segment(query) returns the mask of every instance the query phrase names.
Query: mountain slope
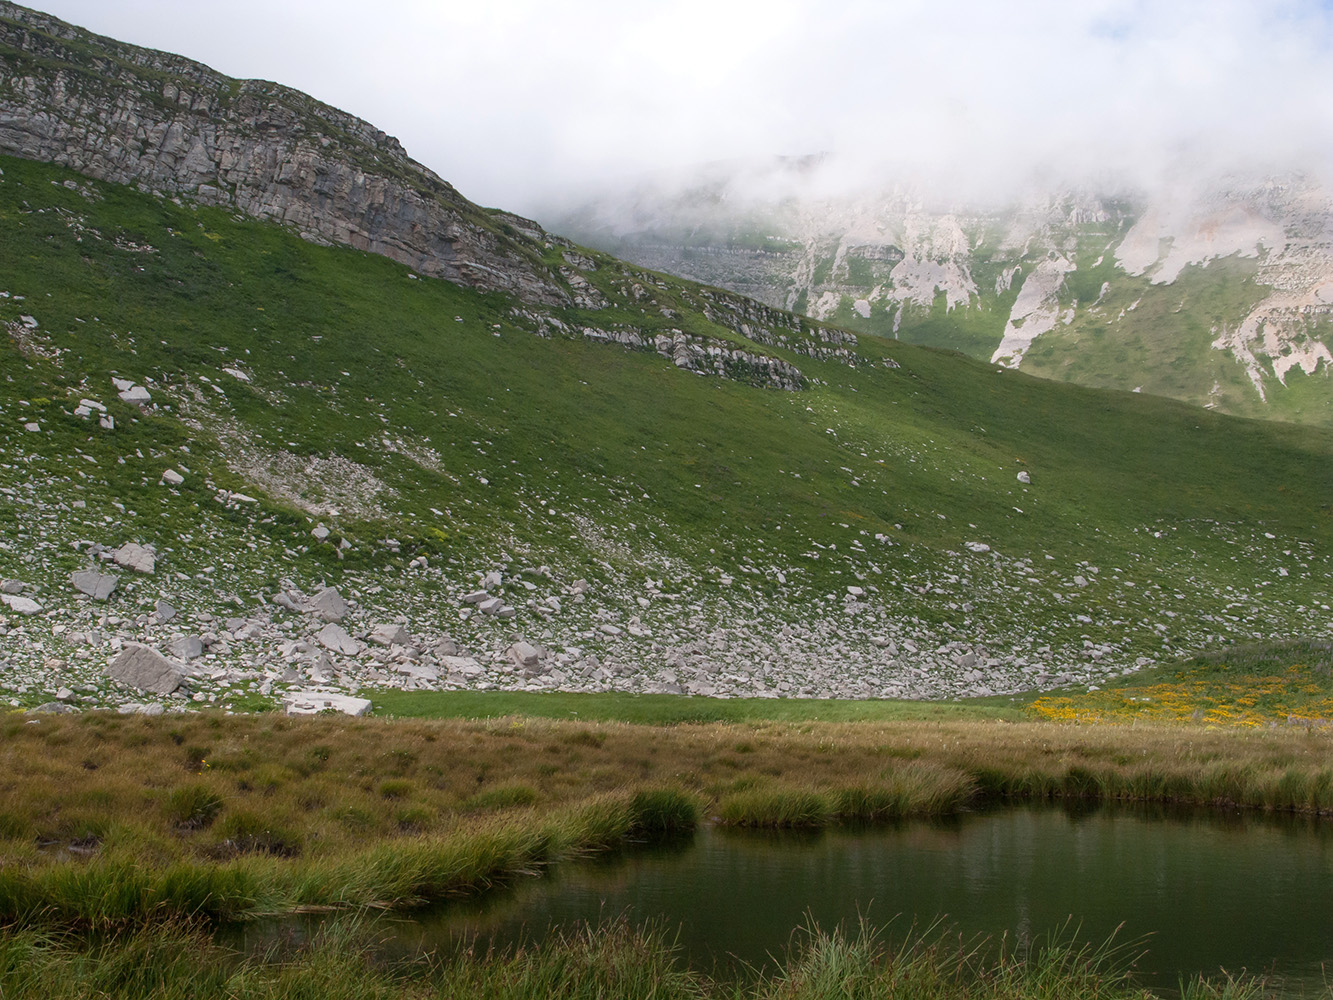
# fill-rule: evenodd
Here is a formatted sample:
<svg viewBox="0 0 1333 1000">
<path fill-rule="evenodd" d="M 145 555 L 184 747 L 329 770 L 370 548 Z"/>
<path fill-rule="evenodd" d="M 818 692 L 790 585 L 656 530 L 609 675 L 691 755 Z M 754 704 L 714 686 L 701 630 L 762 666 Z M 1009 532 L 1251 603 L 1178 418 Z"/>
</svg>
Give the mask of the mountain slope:
<svg viewBox="0 0 1333 1000">
<path fill-rule="evenodd" d="M 410 159 L 396 140 L 361 120 L 276 83 L 229 79 L 194 61 L 98 37 L 46 15 L 0 0 L 0 152 L 69 166 L 88 176 L 233 208 L 245 214 L 282 222 L 311 240 L 340 243 L 386 255 L 422 272 L 482 288 L 506 290 L 534 302 L 562 303 L 570 296 L 560 277 L 542 265 L 534 224 L 510 215 L 483 212 L 426 167 Z"/>
<path fill-rule="evenodd" d="M 421 275 L 389 257 L 302 240 L 300 230 L 236 214 L 236 209 L 87 178 L 57 165 L 0 157 L 0 592 L 0 684 L 14 703 L 187 703 L 179 692 L 161 700 L 110 682 L 104 672 L 124 644 L 142 642 L 194 667 L 185 689 L 195 701 L 250 707 L 292 691 L 355 691 L 374 686 L 669 691 L 703 694 L 947 696 L 1096 681 L 1181 648 L 1248 638 L 1328 635 L 1333 436 L 1323 430 L 1235 419 L 1143 395 L 1085 390 L 942 352 L 841 331 L 728 293 L 656 274 L 538 233 L 539 267 L 559 276 L 569 301 L 552 305 Z M 82 573 L 91 569 L 116 586 L 108 596 Z"/>
<path fill-rule="evenodd" d="M 1333 424 L 1333 196 L 1310 179 L 1299 177 L 1190 184 L 1149 194 L 1047 191 L 995 207 L 931 202 L 912 190 L 864 188 L 852 194 L 820 190 L 820 161 L 781 161 L 754 172 L 725 164 L 692 178 L 606 192 L 576 208 L 549 212 L 550 227 L 646 266 L 723 286 L 863 332 L 953 349 L 1041 375 L 1106 388 L 1137 389 L 1239 414 Z"/>
</svg>

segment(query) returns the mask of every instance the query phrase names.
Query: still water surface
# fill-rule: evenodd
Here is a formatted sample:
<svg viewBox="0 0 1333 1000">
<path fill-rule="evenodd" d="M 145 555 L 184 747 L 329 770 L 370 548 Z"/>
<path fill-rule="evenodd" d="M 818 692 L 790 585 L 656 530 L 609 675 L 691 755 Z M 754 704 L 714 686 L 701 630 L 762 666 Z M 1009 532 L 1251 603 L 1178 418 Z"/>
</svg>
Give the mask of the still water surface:
<svg viewBox="0 0 1333 1000">
<path fill-rule="evenodd" d="M 1100 942 L 1123 924 L 1118 941 L 1149 935 L 1138 970 L 1147 985 L 1171 990 L 1181 974 L 1250 971 L 1280 976 L 1287 993 L 1322 992 L 1326 959 L 1333 979 L 1333 824 L 1307 820 L 1282 822 L 1243 816 L 1149 814 L 1107 808 L 1078 814 L 1056 809 L 1018 809 L 971 815 L 946 824 L 912 823 L 894 827 L 779 836 L 704 828 L 685 846 L 631 852 L 608 860 L 559 866 L 548 878 L 530 880 L 479 900 L 448 904 L 397 926 L 402 948 L 448 949 L 473 936 L 502 943 L 539 938 L 548 927 L 627 915 L 633 922 L 656 920 L 675 930 L 686 961 L 706 971 L 724 974 L 738 962 L 760 967 L 786 949 L 794 929 L 809 924 L 855 926 L 860 914 L 893 930 L 943 917 L 967 937 L 979 934 L 1033 940 L 1073 919 L 1085 940 Z"/>
</svg>

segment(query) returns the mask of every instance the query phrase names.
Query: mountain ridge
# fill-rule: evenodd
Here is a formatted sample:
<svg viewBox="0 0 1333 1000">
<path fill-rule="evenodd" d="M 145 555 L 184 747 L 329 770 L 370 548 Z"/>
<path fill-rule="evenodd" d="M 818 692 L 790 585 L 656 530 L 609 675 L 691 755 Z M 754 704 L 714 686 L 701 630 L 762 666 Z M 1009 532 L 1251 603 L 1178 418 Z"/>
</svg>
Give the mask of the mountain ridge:
<svg viewBox="0 0 1333 1000">
<path fill-rule="evenodd" d="M 1153 392 L 1244 415 L 1333 424 L 1333 196 L 1308 176 L 1183 183 L 1156 193 L 1091 188 L 1030 192 L 1014 201 L 972 205 L 928 201 L 909 188 L 823 189 L 817 175 L 822 164 L 715 165 L 696 176 L 605 189 L 580 203 L 540 213 L 551 228 L 641 264 L 738 291 L 853 330 L 959 350 L 985 360 L 1087 385 Z"/>
<path fill-rule="evenodd" d="M 510 237 L 537 256 L 520 267 L 566 297 L 548 305 L 506 289 L 420 275 L 413 266 L 194 197 L 87 178 L 55 163 L 0 157 L 0 591 L 0 687 L 17 707 L 45 701 L 142 710 L 313 704 L 377 688 L 629 691 L 721 696 L 958 697 L 1100 681 L 1186 648 L 1251 639 L 1333 634 L 1329 585 L 1333 435 L 1321 429 L 1236 419 L 1160 398 L 1071 386 L 937 350 L 844 330 L 733 294 L 644 269 L 540 231 Z M 149 698 L 121 682 L 141 645 L 166 655 L 181 687 Z M 67 66 L 30 64 L 36 94 L 52 92 Z"/>
<path fill-rule="evenodd" d="M 544 267 L 533 244 L 544 236 L 536 224 L 507 213 L 484 213 L 433 172 L 410 158 L 397 140 L 364 121 L 277 83 L 230 79 L 193 60 L 106 39 L 6 0 L 0 3 L 0 151 L 70 167 L 87 176 L 193 198 L 292 226 L 305 238 L 340 243 L 384 255 L 425 273 L 485 289 L 509 291 L 533 303 L 564 304 L 571 296 L 558 277 Z"/>
</svg>

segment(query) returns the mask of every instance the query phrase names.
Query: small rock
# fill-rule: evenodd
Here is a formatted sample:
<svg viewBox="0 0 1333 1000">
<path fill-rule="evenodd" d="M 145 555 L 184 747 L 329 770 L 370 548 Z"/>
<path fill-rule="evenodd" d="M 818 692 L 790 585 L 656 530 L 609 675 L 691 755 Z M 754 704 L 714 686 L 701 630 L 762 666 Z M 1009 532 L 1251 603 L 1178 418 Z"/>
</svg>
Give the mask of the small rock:
<svg viewBox="0 0 1333 1000">
<path fill-rule="evenodd" d="M 43 607 L 37 602 L 27 597 L 7 594 L 0 594 L 0 601 L 17 614 L 31 615 L 41 613 Z"/>
<path fill-rule="evenodd" d="M 1031 479 L 1030 474 L 1025 470 L 1024 470 L 1017 473 L 1017 481 L 1023 484 L 1031 484 Z"/>
<path fill-rule="evenodd" d="M 360 651 L 360 644 L 347 633 L 341 626 L 330 622 L 317 633 L 316 638 L 319 643 L 331 651 L 350 656 L 355 655 Z"/>
<path fill-rule="evenodd" d="M 182 484 L 185 478 L 178 472 L 170 468 L 162 472 L 161 481 L 173 486 Z"/>
<path fill-rule="evenodd" d="M 116 564 L 144 574 L 153 574 L 155 566 L 155 555 L 153 551 L 135 542 L 127 542 L 114 552 L 113 559 Z"/>
<path fill-rule="evenodd" d="M 341 622 L 347 614 L 348 606 L 336 589 L 332 587 L 326 587 L 311 599 L 309 603 L 309 610 L 327 622 L 334 623 Z"/>
<path fill-rule="evenodd" d="M 167 648 L 171 654 L 181 660 L 187 661 L 202 656 L 204 651 L 203 637 L 192 635 L 188 636 L 178 636 L 169 641 Z"/>
<path fill-rule="evenodd" d="M 167 659 L 151 647 L 128 643 L 105 670 L 108 676 L 132 687 L 162 695 L 171 694 L 179 688 L 189 674 L 188 668 Z"/>
<path fill-rule="evenodd" d="M 155 613 L 159 623 L 165 623 L 171 621 L 178 613 L 176 608 L 164 600 L 158 600 L 155 607 Z"/>
<path fill-rule="evenodd" d="M 118 580 L 115 576 L 104 574 L 92 569 L 73 572 L 71 576 L 71 582 L 76 589 L 96 600 L 106 600 L 116 588 Z"/>
<path fill-rule="evenodd" d="M 405 627 L 399 624 L 377 625 L 368 637 L 370 641 L 385 646 L 394 645 L 405 646 L 412 645 L 412 637 Z"/>
</svg>

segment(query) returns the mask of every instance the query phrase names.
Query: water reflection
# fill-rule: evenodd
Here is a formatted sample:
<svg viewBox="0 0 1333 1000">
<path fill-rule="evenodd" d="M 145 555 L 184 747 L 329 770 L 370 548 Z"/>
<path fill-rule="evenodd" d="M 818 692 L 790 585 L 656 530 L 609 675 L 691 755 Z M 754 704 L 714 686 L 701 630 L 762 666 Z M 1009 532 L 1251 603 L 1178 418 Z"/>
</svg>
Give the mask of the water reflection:
<svg viewBox="0 0 1333 1000">
<path fill-rule="evenodd" d="M 894 826 L 787 835 L 705 829 L 688 843 L 559 868 L 549 878 L 528 881 L 482 899 L 449 904 L 400 925 L 398 946 L 411 950 L 448 949 L 474 937 L 503 944 L 540 935 L 548 927 L 625 915 L 635 921 L 655 920 L 678 932 L 686 960 L 715 974 L 740 965 L 762 966 L 785 950 L 794 930 L 813 920 L 825 927 L 854 924 L 863 915 L 889 926 L 891 934 L 944 917 L 966 937 L 986 935 L 1029 941 L 1073 921 L 1087 940 L 1102 941 L 1120 927 L 1119 940 L 1148 936 L 1148 953 L 1138 967 L 1150 984 L 1173 988 L 1182 973 L 1250 970 L 1281 975 L 1290 991 L 1323 986 L 1322 962 L 1333 957 L 1333 836 L 1326 821 L 1278 821 L 1236 813 L 1188 813 L 1159 807 L 1152 809 L 1017 809 L 965 816 L 945 824 L 911 823 Z"/>
</svg>

